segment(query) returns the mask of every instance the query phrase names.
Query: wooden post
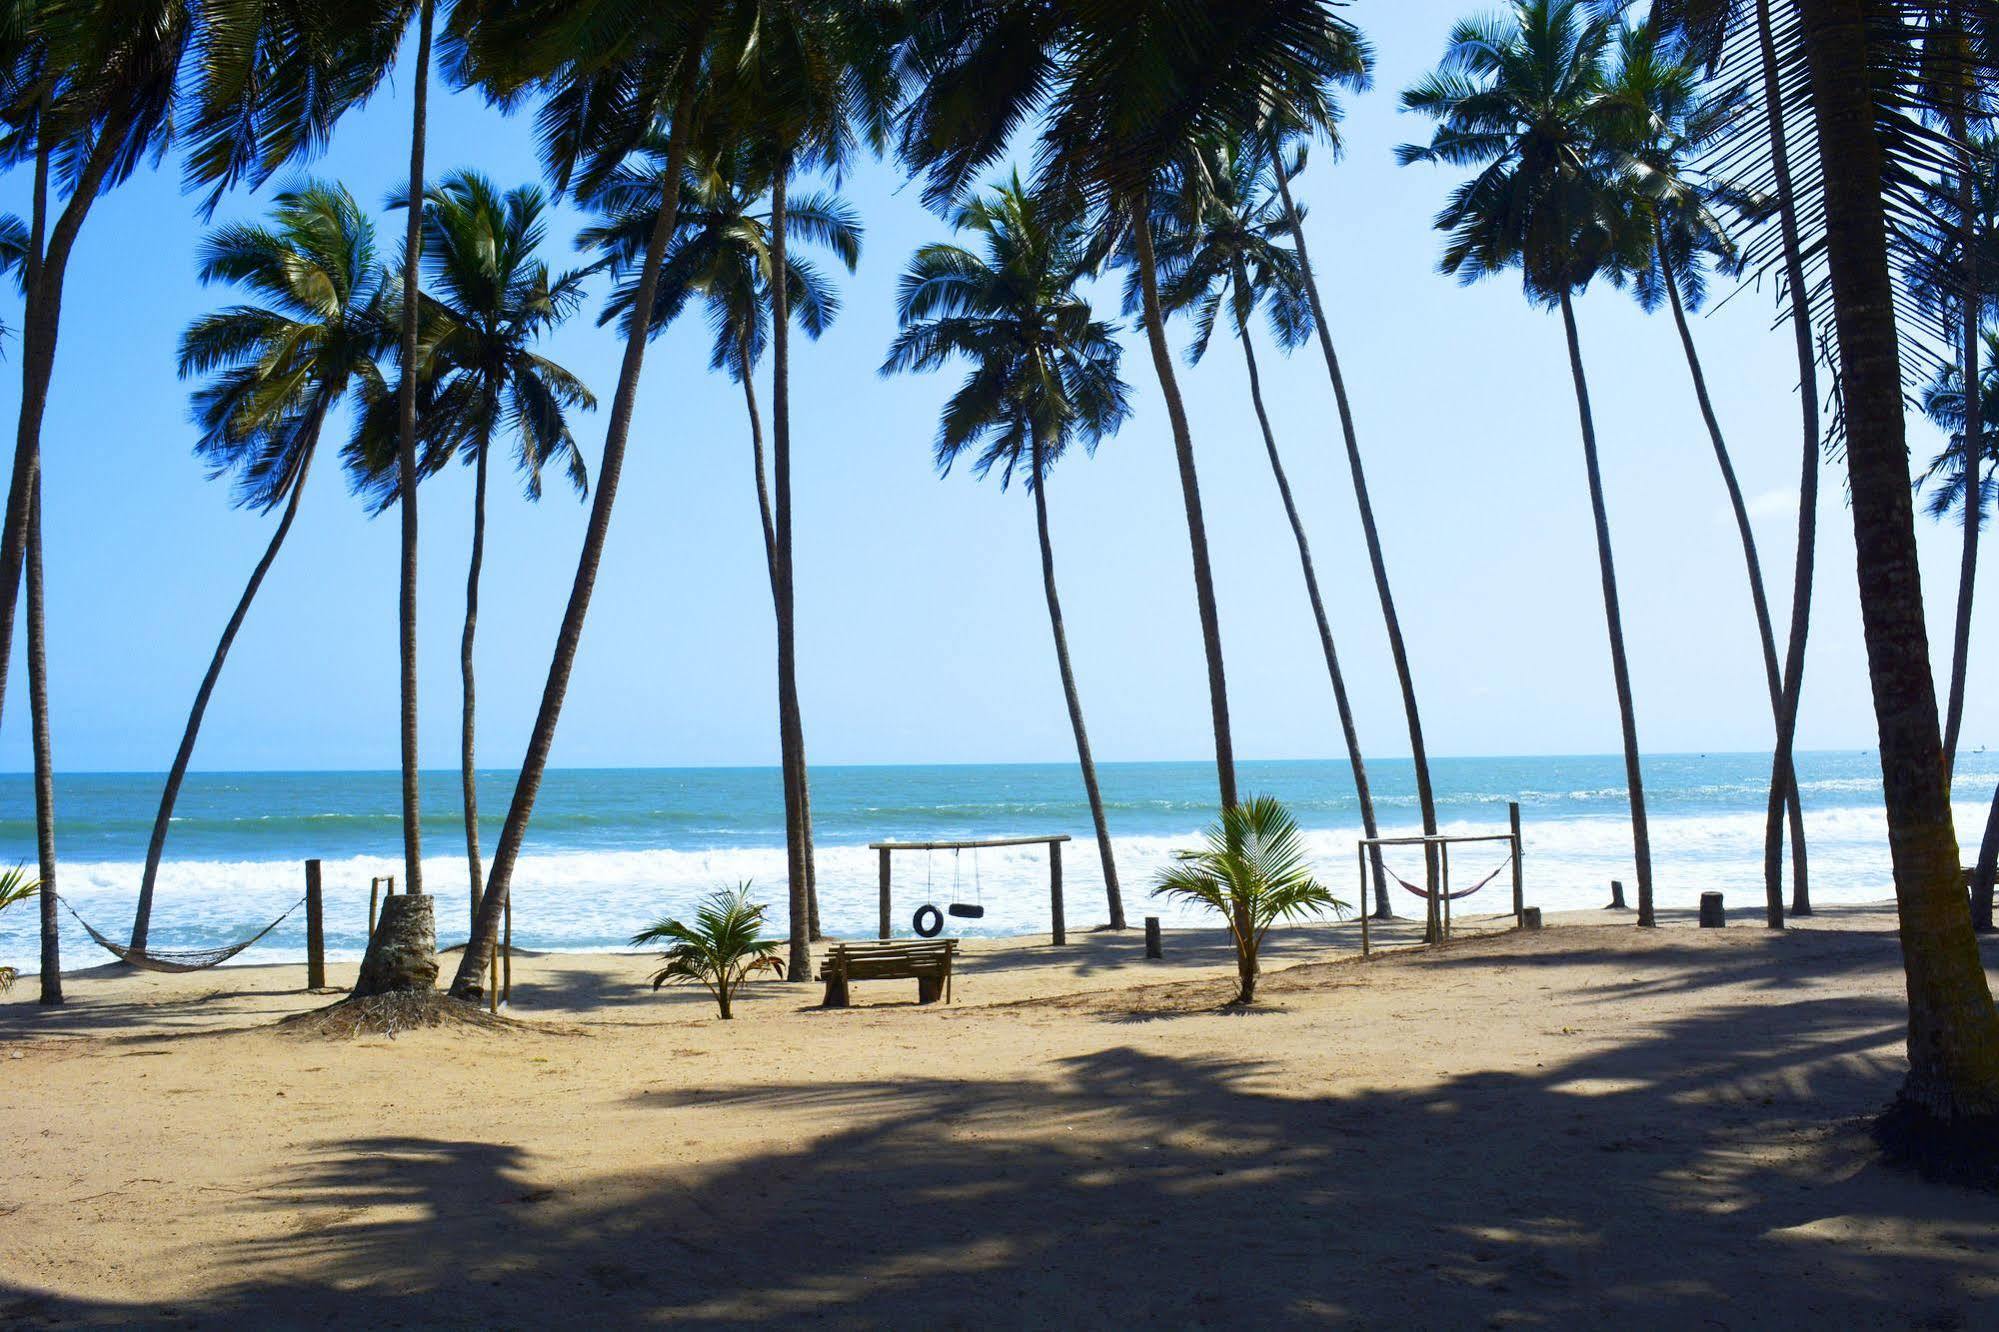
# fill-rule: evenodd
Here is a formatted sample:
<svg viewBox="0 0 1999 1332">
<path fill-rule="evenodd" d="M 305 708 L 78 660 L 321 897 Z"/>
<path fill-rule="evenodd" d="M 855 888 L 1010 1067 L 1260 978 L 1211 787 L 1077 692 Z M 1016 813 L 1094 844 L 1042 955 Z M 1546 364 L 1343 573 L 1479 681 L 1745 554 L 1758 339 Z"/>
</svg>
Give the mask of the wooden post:
<svg viewBox="0 0 1999 1332">
<path fill-rule="evenodd" d="M 1512 902 L 1517 926 L 1524 924 L 1524 901 L 1520 804 L 1516 802 L 1509 802 L 1509 824 L 1512 843 Z"/>
<path fill-rule="evenodd" d="M 1539 906 L 1523 908 L 1522 928 L 1532 931 L 1539 931 L 1542 927 L 1542 910 Z"/>
<path fill-rule="evenodd" d="M 510 1005 L 511 1001 L 511 887 L 504 903 L 502 997 L 502 1001 Z"/>
<path fill-rule="evenodd" d="M 1723 895 L 1720 891 L 1702 892 L 1700 897 L 1699 912 L 1699 927 L 1704 928 L 1725 928 L 1726 921 Z"/>
<path fill-rule="evenodd" d="M 1623 885 L 1621 881 L 1613 880 L 1611 884 L 1612 899 L 1605 909 L 1620 910 L 1627 909 Z"/>
<path fill-rule="evenodd" d="M 1442 937 L 1447 940 L 1451 934 L 1451 900 L 1449 888 L 1449 876 L 1448 843 L 1439 843 L 1440 874 L 1438 888 L 1442 926 Z"/>
<path fill-rule="evenodd" d="M 321 860 L 308 858 L 305 862 L 306 905 L 307 989 L 314 990 L 326 988 L 324 949 Z"/>
<path fill-rule="evenodd" d="M 878 878 L 878 937 L 883 940 L 891 939 L 892 935 L 891 851 L 885 847 L 878 850 L 879 859 Z"/>
<path fill-rule="evenodd" d="M 1063 883 L 1062 848 L 1060 841 L 1049 841 L 1052 936 L 1052 945 L 1061 946 L 1066 943 L 1066 934 Z"/>
<path fill-rule="evenodd" d="M 499 957 L 497 949 L 489 957 L 488 996 L 490 1013 L 497 1015 L 499 1000 Z"/>
<path fill-rule="evenodd" d="M 1145 942 L 1145 956 L 1149 959 L 1163 959 L 1160 918 L 1156 916 L 1146 916 L 1144 920 Z"/>
<path fill-rule="evenodd" d="M 379 892 L 381 881 L 380 877 L 371 877 L 368 927 L 368 935 L 371 941 L 376 927 Z"/>
<path fill-rule="evenodd" d="M 1358 909 L 1360 920 L 1363 958 L 1368 957 L 1370 950 L 1369 912 L 1367 901 L 1367 848 L 1363 845 L 1358 848 L 1357 857 L 1359 864 L 1359 888 Z"/>
</svg>

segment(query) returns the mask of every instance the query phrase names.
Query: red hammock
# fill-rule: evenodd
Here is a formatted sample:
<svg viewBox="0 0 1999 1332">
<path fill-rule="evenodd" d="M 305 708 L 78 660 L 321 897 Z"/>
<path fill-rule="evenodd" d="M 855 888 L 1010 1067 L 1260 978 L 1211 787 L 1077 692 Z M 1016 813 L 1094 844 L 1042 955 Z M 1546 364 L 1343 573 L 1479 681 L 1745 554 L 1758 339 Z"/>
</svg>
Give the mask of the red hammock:
<svg viewBox="0 0 1999 1332">
<path fill-rule="evenodd" d="M 1510 853 L 1496 868 L 1470 887 L 1445 894 L 1446 899 L 1453 901 L 1472 895 L 1488 884 L 1512 862 Z M 1403 887 L 1412 894 L 1427 899 L 1432 895 L 1427 888 L 1413 884 L 1390 869 L 1383 863 L 1382 868 Z"/>
</svg>

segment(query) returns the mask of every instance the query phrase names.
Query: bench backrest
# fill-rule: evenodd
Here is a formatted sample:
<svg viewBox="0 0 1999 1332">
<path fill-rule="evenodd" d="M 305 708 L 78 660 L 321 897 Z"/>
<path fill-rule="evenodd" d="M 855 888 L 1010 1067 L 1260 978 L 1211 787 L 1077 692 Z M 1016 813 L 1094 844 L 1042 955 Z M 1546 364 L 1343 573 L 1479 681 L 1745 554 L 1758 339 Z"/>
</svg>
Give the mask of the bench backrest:
<svg viewBox="0 0 1999 1332">
<path fill-rule="evenodd" d="M 912 942 L 848 943 L 835 944 L 828 955 L 828 970 L 844 973 L 849 979 L 898 979 L 945 973 L 949 971 L 957 940 Z"/>
</svg>

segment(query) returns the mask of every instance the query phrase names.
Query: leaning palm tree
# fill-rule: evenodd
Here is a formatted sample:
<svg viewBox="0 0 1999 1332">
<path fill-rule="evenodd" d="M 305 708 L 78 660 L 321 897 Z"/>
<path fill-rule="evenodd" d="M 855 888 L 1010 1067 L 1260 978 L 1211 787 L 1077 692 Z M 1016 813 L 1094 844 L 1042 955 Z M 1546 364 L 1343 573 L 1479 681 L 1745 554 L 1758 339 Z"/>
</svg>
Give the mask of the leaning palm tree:
<svg viewBox="0 0 1999 1332">
<path fill-rule="evenodd" d="M 1704 175 L 1696 163 L 1735 130 L 1745 112 L 1745 92 L 1735 85 L 1704 87 L 1697 55 L 1671 32 L 1645 21 L 1622 28 L 1605 94 L 1611 117 L 1607 147 L 1616 157 L 1652 236 L 1646 263 L 1634 276 L 1633 291 L 1646 312 L 1669 308 L 1689 367 L 1698 408 L 1712 445 L 1742 546 L 1775 725 L 1783 725 L 1784 690 L 1773 625 L 1752 525 L 1686 315 L 1705 301 L 1708 269 L 1733 277 L 1742 271 L 1742 252 L 1719 210 L 1730 205 L 1763 212 L 1768 206 Z M 1786 761 L 1782 775 L 1793 853 L 1795 914 L 1809 914 L 1804 829 L 1794 766 Z M 1781 928 L 1784 910 L 1780 881 L 1766 880 L 1766 923 Z"/>
<path fill-rule="evenodd" d="M 1612 108 L 1605 96 L 1605 58 L 1614 37 L 1611 21 L 1588 13 L 1580 0 L 1520 0 L 1508 14 L 1458 23 L 1440 67 L 1403 93 L 1403 106 L 1440 122 L 1429 144 L 1398 148 L 1398 160 L 1478 168 L 1476 175 L 1456 188 L 1435 224 L 1449 235 L 1439 268 L 1466 283 L 1517 268 L 1530 302 L 1561 309 L 1578 408 L 1622 735 L 1633 832 L 1641 927 L 1656 924 L 1640 753 L 1596 439 L 1572 298 L 1598 273 L 1642 265 L 1651 237 L 1601 146 Z"/>
<path fill-rule="evenodd" d="M 419 476 L 434 474 L 455 455 L 475 469 L 474 508 L 461 649 L 461 775 L 472 914 L 475 918 L 484 880 L 477 811 L 475 641 L 485 537 L 489 462 L 492 450 L 509 433 L 527 497 L 539 501 L 546 471 L 560 470 L 580 496 L 588 493 L 587 471 L 570 426 L 570 412 L 595 409 L 596 399 L 576 376 L 534 348 L 582 304 L 584 272 L 553 273 L 537 256 L 546 235 L 547 200 L 532 184 L 501 193 L 489 179 L 473 171 L 458 171 L 430 191 L 424 206 L 424 265 L 429 277 L 419 361 L 422 454 Z M 399 391 L 371 395 L 346 454 L 350 473 L 377 513 L 401 497 Z"/>
<path fill-rule="evenodd" d="M 743 386 L 751 434 L 753 474 L 780 647 L 787 637 L 787 557 L 773 510 L 761 412 L 752 373 L 774 339 L 775 202 L 761 206 L 774 181 L 767 151 L 739 142 L 705 153 L 688 168 L 682 187 L 679 233 L 672 242 L 652 308 L 651 331 L 658 334 L 696 298 L 705 306 L 715 334 L 710 369 L 725 370 Z M 629 333 L 635 272 L 657 210 L 666 144 L 655 133 L 591 200 L 602 221 L 578 232 L 578 247 L 597 250 L 617 283 L 599 322 L 622 318 Z M 817 901 L 812 868 L 809 803 L 804 774 L 802 722 L 784 700 L 796 693 L 783 685 L 786 667 L 781 665 L 778 721 L 787 807 L 787 845 L 798 847 L 805 869 L 794 880 L 804 894 L 790 912 L 811 939 L 818 938 Z M 821 190 L 786 199 L 787 231 L 795 239 L 820 245 L 851 273 L 858 262 L 863 229 L 855 211 L 836 191 Z M 814 341 L 822 335 L 840 308 L 837 293 L 816 267 L 786 251 L 784 288 L 786 312 Z M 794 679 L 796 657 L 780 652 Z"/>
<path fill-rule="evenodd" d="M 982 479 L 997 468 L 1003 490 L 1018 473 L 1034 499 L 1042 577 L 1057 663 L 1100 853 L 1111 929 L 1127 925 L 1107 822 L 1070 655 L 1056 580 L 1045 490 L 1051 469 L 1075 441 L 1089 453 L 1130 414 L 1126 385 L 1119 376 L 1121 353 L 1114 325 L 1093 318 L 1088 300 L 1076 290 L 1098 267 L 1088 232 L 1076 211 L 1030 194 L 1016 174 L 1009 183 L 957 211 L 956 226 L 977 236 L 981 251 L 939 242 L 919 249 L 899 283 L 897 309 L 901 329 L 881 373 L 931 372 L 961 358 L 972 368 L 945 406 L 932 450 L 941 474 L 969 455 L 973 472 Z"/>
<path fill-rule="evenodd" d="M 1161 273 L 1162 304 L 1168 313 L 1192 312 L 1196 334 L 1186 353 L 1192 365 L 1204 358 L 1218 321 L 1225 319 L 1243 349 L 1252 403 L 1281 500 L 1297 546 L 1307 595 L 1322 647 L 1355 786 L 1364 835 L 1371 841 L 1379 835 L 1370 783 L 1347 690 L 1308 541 L 1266 410 L 1251 329 L 1260 310 L 1279 349 L 1289 353 L 1310 337 L 1314 321 L 1295 240 L 1294 218 L 1277 189 L 1276 178 L 1295 176 L 1303 167 L 1303 151 L 1273 160 L 1265 138 L 1258 136 L 1234 142 L 1218 140 L 1197 145 L 1194 168 L 1180 174 L 1179 189 L 1157 198 L 1152 221 Z M 1379 847 L 1371 847 L 1378 917 L 1393 915 Z M 1126 314 L 1139 305 L 1135 281 L 1126 283 Z"/>
<path fill-rule="evenodd" d="M 192 399 L 200 435 L 195 450 L 214 476 L 234 475 L 236 504 L 266 514 L 282 505 L 281 517 L 224 628 L 197 692 L 163 790 L 147 850 L 131 941 L 133 951 L 145 948 L 156 881 L 174 809 L 205 714 L 232 644 L 295 519 L 327 416 L 351 389 L 382 390 L 376 358 L 388 349 L 395 314 L 376 251 L 374 227 L 349 192 L 336 184 L 306 183 L 278 194 L 266 225 L 232 224 L 217 228 L 204 239 L 199 265 L 202 281 L 235 283 L 252 298 L 196 320 L 181 337 L 180 375 L 207 377 Z"/>
</svg>

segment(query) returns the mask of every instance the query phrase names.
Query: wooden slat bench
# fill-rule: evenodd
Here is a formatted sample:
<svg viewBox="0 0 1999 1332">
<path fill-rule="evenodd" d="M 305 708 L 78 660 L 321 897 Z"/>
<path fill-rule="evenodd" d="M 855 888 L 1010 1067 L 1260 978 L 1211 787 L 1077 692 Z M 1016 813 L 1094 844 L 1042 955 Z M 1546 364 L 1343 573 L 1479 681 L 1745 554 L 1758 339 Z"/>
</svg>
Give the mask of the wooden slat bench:
<svg viewBox="0 0 1999 1332">
<path fill-rule="evenodd" d="M 850 1005 L 849 983 L 862 980 L 916 979 L 919 1004 L 935 1003 L 940 997 L 949 1002 L 953 961 L 958 941 L 951 939 L 926 940 L 837 943 L 830 948 L 819 977 L 826 985 L 823 1007 L 842 1008 Z"/>
</svg>

